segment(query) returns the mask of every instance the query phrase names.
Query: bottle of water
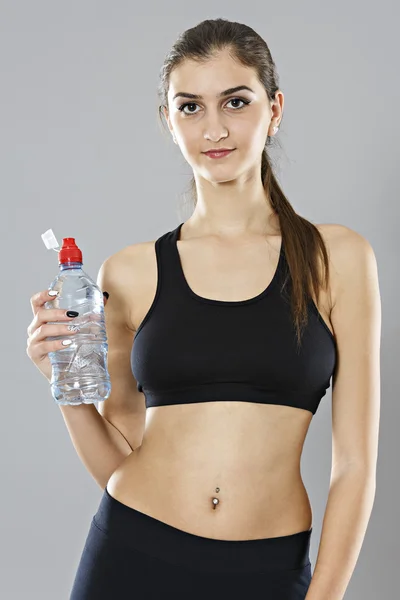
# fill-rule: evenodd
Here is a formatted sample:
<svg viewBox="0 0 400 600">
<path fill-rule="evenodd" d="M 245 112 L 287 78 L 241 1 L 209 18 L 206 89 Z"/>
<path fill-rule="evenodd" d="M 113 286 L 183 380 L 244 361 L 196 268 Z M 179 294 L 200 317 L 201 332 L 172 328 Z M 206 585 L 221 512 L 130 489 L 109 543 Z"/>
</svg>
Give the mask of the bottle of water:
<svg viewBox="0 0 400 600">
<path fill-rule="evenodd" d="M 51 391 L 56 403 L 73 405 L 103 401 L 110 396 L 111 384 L 107 366 L 107 357 L 108 347 L 104 317 L 104 301 L 102 292 L 96 284 L 82 269 L 82 253 L 75 243 L 75 238 L 63 238 L 63 244 L 59 254 L 59 273 L 48 288 L 59 292 L 55 300 L 45 303 L 45 308 L 59 308 L 76 311 L 80 314 L 70 322 L 77 332 L 63 336 L 50 336 L 47 340 L 59 340 L 66 337 L 73 342 L 70 345 L 48 354 L 52 366 Z"/>
</svg>

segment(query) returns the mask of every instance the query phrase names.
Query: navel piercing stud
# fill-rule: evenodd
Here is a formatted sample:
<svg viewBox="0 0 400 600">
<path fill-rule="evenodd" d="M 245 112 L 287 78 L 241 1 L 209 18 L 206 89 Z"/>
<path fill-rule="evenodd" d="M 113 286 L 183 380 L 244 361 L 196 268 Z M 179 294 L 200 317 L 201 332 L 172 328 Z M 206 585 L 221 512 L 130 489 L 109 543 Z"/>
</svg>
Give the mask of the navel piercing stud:
<svg viewBox="0 0 400 600">
<path fill-rule="evenodd" d="M 213 508 L 214 510 L 219 502 L 218 498 L 213 498 L 212 501 L 213 504 Z"/>
</svg>

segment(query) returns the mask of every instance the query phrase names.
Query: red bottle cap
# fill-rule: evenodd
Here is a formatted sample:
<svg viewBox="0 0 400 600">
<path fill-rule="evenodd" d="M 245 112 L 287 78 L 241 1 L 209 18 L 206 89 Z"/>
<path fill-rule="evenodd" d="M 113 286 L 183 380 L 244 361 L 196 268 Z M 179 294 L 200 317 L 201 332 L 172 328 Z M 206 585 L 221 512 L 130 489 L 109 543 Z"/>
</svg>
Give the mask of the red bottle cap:
<svg viewBox="0 0 400 600">
<path fill-rule="evenodd" d="M 63 242 L 62 247 L 58 254 L 59 256 L 59 264 L 64 264 L 72 262 L 78 262 L 82 263 L 82 252 L 78 247 L 75 242 L 75 238 L 63 238 Z"/>
</svg>

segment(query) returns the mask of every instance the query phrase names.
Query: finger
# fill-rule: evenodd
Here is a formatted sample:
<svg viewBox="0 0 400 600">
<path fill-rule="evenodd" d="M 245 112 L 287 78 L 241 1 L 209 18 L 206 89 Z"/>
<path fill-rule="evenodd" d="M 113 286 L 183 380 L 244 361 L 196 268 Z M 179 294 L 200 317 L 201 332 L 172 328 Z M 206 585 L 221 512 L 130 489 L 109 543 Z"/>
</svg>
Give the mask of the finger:
<svg viewBox="0 0 400 600">
<path fill-rule="evenodd" d="M 70 322 L 77 317 L 79 313 L 72 311 L 67 311 L 64 309 L 43 308 L 39 308 L 39 309 L 35 316 L 30 324 L 27 329 L 27 335 L 30 336 L 35 332 L 37 328 L 44 324 L 50 324 L 53 322 L 57 322 L 61 321 Z"/>
<path fill-rule="evenodd" d="M 49 295 L 49 291 L 53 290 L 44 290 L 35 294 L 30 298 L 30 302 L 33 314 L 35 316 L 40 308 L 43 307 L 46 302 L 54 300 L 58 295 L 52 296 Z"/>
</svg>

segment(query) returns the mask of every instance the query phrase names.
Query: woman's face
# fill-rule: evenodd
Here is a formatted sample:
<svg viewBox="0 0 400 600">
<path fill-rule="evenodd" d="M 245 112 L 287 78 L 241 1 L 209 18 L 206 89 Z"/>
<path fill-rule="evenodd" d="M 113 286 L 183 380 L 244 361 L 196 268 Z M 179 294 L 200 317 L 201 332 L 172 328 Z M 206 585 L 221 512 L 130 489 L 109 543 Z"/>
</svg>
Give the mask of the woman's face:
<svg viewBox="0 0 400 600">
<path fill-rule="evenodd" d="M 273 134 L 272 128 L 280 121 L 283 104 L 283 94 L 279 92 L 275 101 L 270 103 L 264 88 L 260 83 L 253 69 L 238 64 L 225 51 L 202 65 L 188 59 L 171 73 L 168 95 L 168 110 L 164 111 L 170 131 L 174 134 L 177 142 L 186 160 L 197 174 L 211 181 L 219 182 L 231 180 L 255 167 L 259 170 L 263 151 L 267 136 Z M 213 159 L 203 153 L 214 148 L 227 148 L 235 150 L 223 158 Z M 219 96 L 222 92 L 239 86 L 246 86 L 251 89 L 243 89 Z M 191 98 L 184 95 L 175 96 L 182 93 L 195 94 L 202 98 Z"/>
</svg>

